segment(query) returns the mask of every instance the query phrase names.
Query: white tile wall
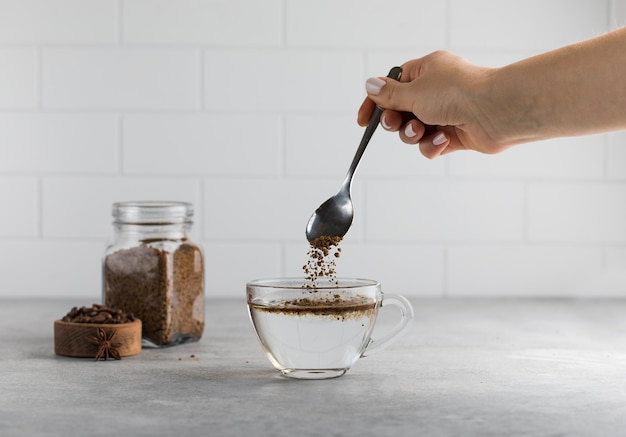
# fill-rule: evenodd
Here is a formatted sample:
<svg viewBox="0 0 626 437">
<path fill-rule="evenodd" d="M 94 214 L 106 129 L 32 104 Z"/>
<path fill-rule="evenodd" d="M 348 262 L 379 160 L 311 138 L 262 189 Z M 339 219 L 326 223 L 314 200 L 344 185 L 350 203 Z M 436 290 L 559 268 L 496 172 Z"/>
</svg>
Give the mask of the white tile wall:
<svg viewBox="0 0 626 437">
<path fill-rule="evenodd" d="M 260 278 L 282 276 L 282 266 L 283 250 L 280 243 L 218 242 L 214 241 L 205 246 L 205 265 L 207 276 L 205 293 L 207 298 L 230 296 L 231 297 L 240 297 L 245 294 L 245 281 Z"/>
<path fill-rule="evenodd" d="M 617 132 L 609 135 L 609 144 L 607 162 L 608 177 L 618 179 L 626 179 L 626 166 L 622 163 L 626 162 L 626 132 Z"/>
<path fill-rule="evenodd" d="M 123 169 L 125 174 L 142 175 L 204 175 L 243 176 L 256 175 L 279 176 L 282 162 L 281 131 L 281 119 L 274 115 L 243 115 L 239 116 L 216 114 L 185 114 L 143 115 L 129 115 L 124 119 L 123 140 L 124 146 Z"/>
<path fill-rule="evenodd" d="M 282 0 L 266 0 L 259 2 L 244 0 L 218 1 L 192 0 L 127 0 L 123 3 L 123 12 L 122 16 L 124 32 L 123 37 L 124 42 L 142 44 L 170 44 L 226 46 L 256 47 L 279 46 L 282 42 Z"/>
<path fill-rule="evenodd" d="M 226 240 L 241 241 L 289 241 L 305 239 L 304 235 L 307 221 L 316 207 L 338 190 L 340 181 L 330 181 L 318 179 L 296 180 L 285 180 L 277 178 L 263 179 L 234 178 L 230 179 L 218 179 L 208 178 L 204 185 L 204 234 L 206 238 L 218 241 Z M 352 231 L 359 234 L 359 223 L 355 220 Z M 355 204 L 361 202 L 361 196 L 357 192 L 354 197 Z"/>
<path fill-rule="evenodd" d="M 607 294 L 606 285 L 601 283 L 600 279 L 604 270 L 602 252 L 600 248 L 569 245 L 502 245 L 449 246 L 447 253 L 447 263 L 448 271 L 446 289 L 449 296 L 472 296 L 476 295 L 491 296 L 590 296 Z"/>
<path fill-rule="evenodd" d="M 109 0 L 0 0 L 0 41 L 6 43 L 47 45 L 52 44 L 104 44 L 117 42 L 118 36 L 118 2 Z"/>
<path fill-rule="evenodd" d="M 626 209 L 623 204 L 626 197 L 626 185 L 614 183 L 598 183 L 566 182 L 548 183 L 536 182 L 529 185 L 528 215 L 529 237 L 531 241 L 551 242 L 602 243 L 610 244 L 619 243 L 626 244 Z"/>
<path fill-rule="evenodd" d="M 17 238 L 37 238 L 39 235 L 39 186 L 37 178 L 33 177 L 20 177 L 2 176 L 0 179 L 0 202 L 3 212 L 0 216 L 0 238 L 12 239 Z"/>
<path fill-rule="evenodd" d="M 596 276 L 597 280 L 597 284 L 595 286 L 607 294 L 611 294 L 618 296 L 623 296 L 623 284 L 626 279 L 626 271 L 623 267 L 626 262 L 626 248 L 613 246 L 606 249 L 606 264 L 598 276 Z"/>
<path fill-rule="evenodd" d="M 523 237 L 524 193 L 522 183 L 505 181 L 444 181 L 435 179 L 420 181 L 368 181 L 368 195 L 364 211 L 364 218 L 366 222 L 366 236 L 373 241 L 430 241 L 439 242 L 470 241 L 474 242 L 495 241 L 521 241 Z"/>
<path fill-rule="evenodd" d="M 257 49 L 212 49 L 205 52 L 204 96 L 206 108 L 213 111 L 321 111 L 354 110 L 355 103 L 363 97 L 362 70 L 362 55 L 357 51 L 309 49 Z"/>
<path fill-rule="evenodd" d="M 38 68 L 37 51 L 32 48 L 0 48 L 0 109 L 34 109 L 37 104 L 37 72 Z"/>
<path fill-rule="evenodd" d="M 596 180 L 604 178 L 606 158 L 604 148 L 607 138 L 603 135 L 553 139 L 529 144 L 522 147 L 515 147 L 504 153 L 486 156 L 470 153 L 461 153 L 450 156 L 449 169 L 450 175 L 462 177 L 480 177 L 549 179 L 553 180 L 574 179 Z M 616 159 L 614 164 L 619 168 L 626 168 L 622 163 L 626 161 Z"/>
<path fill-rule="evenodd" d="M 611 26 L 616 27 L 622 26 L 626 24 L 626 3 L 622 0 L 610 0 L 609 5 L 611 12 Z"/>
<path fill-rule="evenodd" d="M 300 0 L 286 0 L 286 36 L 288 45 L 296 47 L 324 47 L 328 48 L 349 47 L 370 49 L 384 47 L 443 46 L 446 42 L 446 33 L 447 8 L 445 1 L 412 0 L 388 0 L 383 3 L 376 0 L 318 0 L 314 2 L 304 2 Z"/>
<path fill-rule="evenodd" d="M 183 110 L 193 110 L 199 108 L 200 94 L 200 54 L 197 50 L 187 49 L 142 49 L 95 47 L 93 48 L 64 48 L 44 49 L 42 56 L 42 104 L 45 109 L 82 109 L 131 110 L 135 109 L 154 110 L 174 109 Z"/>
<path fill-rule="evenodd" d="M 54 239 L 60 238 L 73 240 L 80 239 L 106 239 L 112 235 L 111 220 L 111 206 L 113 202 L 138 199 L 149 200 L 175 199 L 199 205 L 201 200 L 199 182 L 193 178 L 149 177 L 46 177 L 42 178 L 42 217 L 41 224 L 43 237 Z"/>
<path fill-rule="evenodd" d="M 101 291 L 101 259 L 103 246 L 102 242 L 59 240 L 54 239 L 36 240 L 25 240 L 18 241 L 12 240 L 4 241 L 0 247 L 0 256 L 2 260 L 0 264 L 0 276 L 2 280 L 2 297 L 45 297 L 68 296 L 77 298 L 77 304 L 88 304 L 100 301 Z"/>
<path fill-rule="evenodd" d="M 450 40 L 452 49 L 509 50 L 550 49 L 590 37 L 607 30 L 608 20 L 608 3 L 604 1 L 578 0 L 529 0 L 525 1 L 509 0 L 501 0 L 496 2 L 489 0 L 450 0 Z"/>
<path fill-rule="evenodd" d="M 48 113 L 0 113 L 0 144 L 2 145 L 3 157 L 0 161 L 0 169 L 3 173 L 44 174 L 113 174 L 117 171 L 118 117 L 110 114 L 86 114 L 76 113 L 70 114 Z"/>
<path fill-rule="evenodd" d="M 450 49 L 481 65 L 498 66 L 626 24 L 626 8 L 622 0 L 453 0 L 445 1 L 407 0 L 323 0 L 312 2 L 289 0 L 0 0 L 0 285 L 0 296 L 73 296 L 89 303 L 100 296 L 100 258 L 106 240 L 111 236 L 111 202 L 134 199 L 176 199 L 194 202 L 196 213 L 193 237 L 204 245 L 209 297 L 242 297 L 246 280 L 264 276 L 299 276 L 306 257 L 305 224 L 315 207 L 338 190 L 363 131 L 356 124 L 356 111 L 364 96 L 363 80 L 372 75 L 385 75 L 390 67 L 438 49 Z M 462 153 L 430 161 L 383 129 L 376 133 L 363 159 L 353 189 L 356 217 L 337 264 L 341 275 L 379 278 L 387 292 L 418 296 L 626 296 L 626 135 L 622 133 L 552 140 L 521 146 L 496 156 Z"/>
</svg>

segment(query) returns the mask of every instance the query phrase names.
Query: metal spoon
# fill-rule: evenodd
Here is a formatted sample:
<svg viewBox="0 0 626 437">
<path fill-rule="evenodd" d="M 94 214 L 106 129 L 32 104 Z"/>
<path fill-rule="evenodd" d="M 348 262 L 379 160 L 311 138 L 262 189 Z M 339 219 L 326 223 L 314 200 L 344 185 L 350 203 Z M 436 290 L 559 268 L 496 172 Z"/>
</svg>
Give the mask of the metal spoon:
<svg viewBox="0 0 626 437">
<path fill-rule="evenodd" d="M 354 215 L 354 210 L 351 198 L 351 185 L 354 174 L 364 152 L 371 138 L 379 123 L 383 109 L 377 105 L 369 121 L 351 165 L 338 193 L 321 204 L 308 221 L 306 229 L 306 237 L 310 243 L 317 238 L 322 236 L 335 237 L 343 237 L 349 229 L 352 223 Z M 390 71 L 387 77 L 397 80 L 399 80 L 403 70 L 399 67 L 393 67 Z"/>
</svg>

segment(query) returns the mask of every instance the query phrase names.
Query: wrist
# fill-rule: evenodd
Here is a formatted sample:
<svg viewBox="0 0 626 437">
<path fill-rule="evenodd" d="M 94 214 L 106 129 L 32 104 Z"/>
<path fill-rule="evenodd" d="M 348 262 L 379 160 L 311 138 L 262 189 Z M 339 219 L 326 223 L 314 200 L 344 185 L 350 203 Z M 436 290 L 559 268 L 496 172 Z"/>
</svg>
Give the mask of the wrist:
<svg viewBox="0 0 626 437">
<path fill-rule="evenodd" d="M 529 83 L 524 79 L 525 74 L 521 65 L 513 64 L 508 66 L 489 70 L 478 84 L 480 97 L 477 101 L 482 102 L 482 118 L 486 124 L 482 127 L 496 145 L 507 146 L 543 139 L 549 136 L 545 131 L 545 118 L 540 114 L 540 110 L 549 110 L 550 102 L 542 101 L 542 95 L 537 89 L 536 83 Z"/>
</svg>

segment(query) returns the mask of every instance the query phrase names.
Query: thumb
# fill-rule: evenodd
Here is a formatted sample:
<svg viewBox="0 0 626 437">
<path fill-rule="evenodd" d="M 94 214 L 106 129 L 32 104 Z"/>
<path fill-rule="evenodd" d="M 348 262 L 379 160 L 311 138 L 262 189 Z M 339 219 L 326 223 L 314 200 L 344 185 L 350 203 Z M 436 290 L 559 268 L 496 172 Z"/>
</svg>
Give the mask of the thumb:
<svg viewBox="0 0 626 437">
<path fill-rule="evenodd" d="M 369 98 L 382 108 L 405 112 L 412 112 L 414 97 L 411 91 L 410 83 L 406 82 L 400 82 L 387 78 L 379 78 L 375 77 L 367 80 L 365 86 Z"/>
</svg>

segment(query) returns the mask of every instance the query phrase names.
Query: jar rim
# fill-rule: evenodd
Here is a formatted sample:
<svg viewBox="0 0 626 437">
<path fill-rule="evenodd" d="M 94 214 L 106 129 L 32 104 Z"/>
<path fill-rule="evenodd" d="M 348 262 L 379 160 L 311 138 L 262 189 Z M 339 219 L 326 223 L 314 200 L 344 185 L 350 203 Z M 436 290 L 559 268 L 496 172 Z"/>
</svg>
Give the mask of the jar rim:
<svg viewBox="0 0 626 437">
<path fill-rule="evenodd" d="M 192 203 L 180 201 L 122 201 L 120 202 L 114 202 L 112 208 L 112 213 L 115 223 L 134 224 L 180 223 L 190 223 L 194 212 Z"/>
</svg>

